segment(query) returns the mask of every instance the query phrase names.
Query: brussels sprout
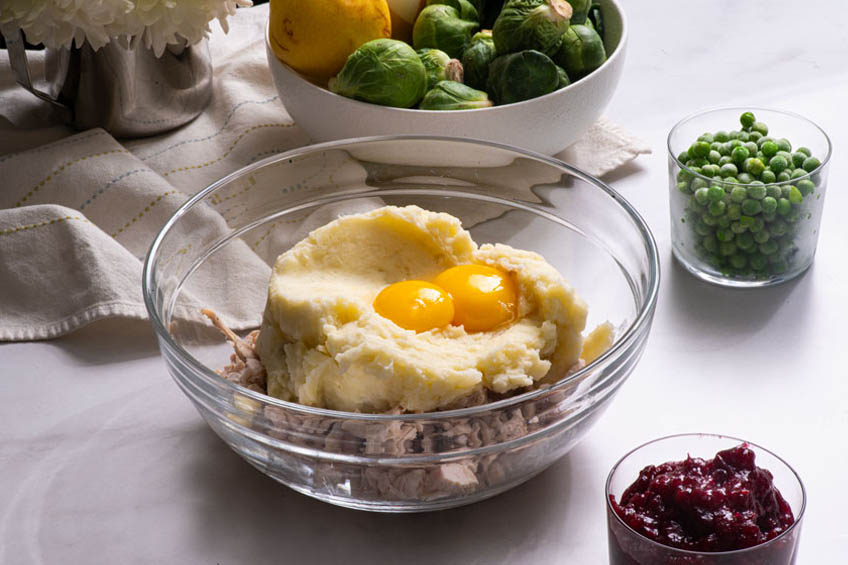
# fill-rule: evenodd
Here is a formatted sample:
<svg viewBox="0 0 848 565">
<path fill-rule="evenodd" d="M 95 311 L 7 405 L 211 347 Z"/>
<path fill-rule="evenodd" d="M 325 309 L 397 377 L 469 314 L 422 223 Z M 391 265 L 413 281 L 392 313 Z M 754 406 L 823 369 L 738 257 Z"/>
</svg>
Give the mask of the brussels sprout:
<svg viewBox="0 0 848 565">
<path fill-rule="evenodd" d="M 497 104 L 507 104 L 532 98 L 552 92 L 558 88 L 561 78 L 556 65 L 547 55 L 535 50 L 527 50 L 500 56 L 491 63 L 487 83 L 487 90 Z"/>
<path fill-rule="evenodd" d="M 570 19 L 570 24 L 583 24 L 588 20 L 588 16 L 593 3 L 592 0 L 568 0 L 568 1 L 572 8 L 573 13 Z"/>
<path fill-rule="evenodd" d="M 476 90 L 459 82 L 446 80 L 440 82 L 432 89 L 426 93 L 419 106 L 423 110 L 457 110 L 485 108 L 493 105 L 486 92 Z"/>
<path fill-rule="evenodd" d="M 416 49 L 431 48 L 440 49 L 453 58 L 459 58 L 470 41 L 471 36 L 479 28 L 478 23 L 461 19 L 457 10 L 447 5 L 432 5 L 424 8 L 420 13 L 413 27 L 413 45 Z"/>
<path fill-rule="evenodd" d="M 554 58 L 557 63 L 565 69 L 568 74 L 576 79 L 586 75 L 599 67 L 606 60 L 606 56 L 603 43 L 596 31 L 584 25 L 572 25 L 564 35 L 562 43 Z"/>
<path fill-rule="evenodd" d="M 469 46 L 464 52 L 461 60 L 463 71 L 465 84 L 477 89 L 485 89 L 488 75 L 489 65 L 495 57 L 495 49 L 491 30 L 483 30 L 474 35 Z"/>
<path fill-rule="evenodd" d="M 337 76 L 331 79 L 328 86 L 331 91 L 344 96 L 376 104 L 408 108 L 417 104 L 426 92 L 427 74 L 424 65 L 414 50 L 404 42 L 397 40 L 383 38 L 366 42 L 349 56 L 344 66 Z"/>
<path fill-rule="evenodd" d="M 427 0 L 425 5 L 447 5 L 453 7 L 460 15 L 463 20 L 474 21 L 479 21 L 479 15 L 476 7 L 474 3 L 468 0 Z"/>
<path fill-rule="evenodd" d="M 493 37 L 497 53 L 501 55 L 524 50 L 536 50 L 551 56 L 555 54 L 562 41 L 562 36 L 568 28 L 572 10 L 570 4 L 564 0 L 508 0 L 504 6 L 493 27 Z"/>
<path fill-rule="evenodd" d="M 557 65 L 557 71 L 559 79 L 557 89 L 559 89 L 569 85 L 571 82 L 565 70 Z"/>
<path fill-rule="evenodd" d="M 594 28 L 602 39 L 605 37 L 605 29 L 602 10 L 600 5 L 597 1 L 592 3 L 587 21 L 592 23 Z"/>
<path fill-rule="evenodd" d="M 439 81 L 448 80 L 462 82 L 463 78 L 463 65 L 456 59 L 451 59 L 447 54 L 440 50 L 436 49 L 422 49 L 417 52 L 421 60 L 425 67 L 427 75 L 427 90 L 432 89 Z"/>
</svg>

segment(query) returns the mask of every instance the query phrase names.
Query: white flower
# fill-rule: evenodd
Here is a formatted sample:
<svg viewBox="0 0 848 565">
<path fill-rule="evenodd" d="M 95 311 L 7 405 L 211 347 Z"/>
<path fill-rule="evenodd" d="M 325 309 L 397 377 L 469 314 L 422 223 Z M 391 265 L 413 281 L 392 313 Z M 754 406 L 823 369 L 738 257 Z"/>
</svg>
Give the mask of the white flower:
<svg viewBox="0 0 848 565">
<path fill-rule="evenodd" d="M 234 14 L 238 6 L 252 6 L 252 0 L 4 0 L 0 23 L 5 28 L 21 28 L 30 43 L 42 43 L 49 48 L 70 47 L 71 42 L 80 47 L 86 40 L 95 51 L 115 38 L 131 38 L 133 42 L 140 41 L 160 57 L 168 44 L 194 44 L 210 34 L 209 22 L 217 18 L 224 31 L 228 31 L 227 17 Z"/>
</svg>

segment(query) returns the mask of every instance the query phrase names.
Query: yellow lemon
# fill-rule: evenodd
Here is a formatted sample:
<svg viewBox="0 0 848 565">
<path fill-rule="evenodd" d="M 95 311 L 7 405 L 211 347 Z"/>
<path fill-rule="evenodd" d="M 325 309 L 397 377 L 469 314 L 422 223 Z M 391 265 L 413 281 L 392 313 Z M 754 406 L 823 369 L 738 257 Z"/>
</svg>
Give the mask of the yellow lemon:
<svg viewBox="0 0 848 565">
<path fill-rule="evenodd" d="M 337 73 L 344 65 L 348 56 L 365 42 L 380 38 L 389 38 L 391 34 L 390 14 L 386 0 L 271 0 L 269 32 L 271 45 L 278 58 L 299 72 L 324 81 Z"/>
</svg>

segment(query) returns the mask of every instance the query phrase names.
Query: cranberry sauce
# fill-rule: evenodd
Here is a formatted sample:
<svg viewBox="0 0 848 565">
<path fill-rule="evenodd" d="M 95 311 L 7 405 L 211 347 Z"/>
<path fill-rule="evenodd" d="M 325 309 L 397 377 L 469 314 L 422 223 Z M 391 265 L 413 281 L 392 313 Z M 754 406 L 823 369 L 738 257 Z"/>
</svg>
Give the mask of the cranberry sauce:
<svg viewBox="0 0 848 565">
<path fill-rule="evenodd" d="M 791 509 L 775 486 L 770 471 L 755 466 L 755 454 L 746 443 L 717 453 L 714 459 L 688 458 L 683 461 L 647 466 L 640 473 L 639 477 L 623 494 L 619 503 L 610 495 L 612 506 L 620 518 L 635 531 L 650 539 L 667 546 L 698 552 L 718 552 L 735 550 L 754 546 L 775 538 L 793 524 L 794 518 Z"/>
</svg>

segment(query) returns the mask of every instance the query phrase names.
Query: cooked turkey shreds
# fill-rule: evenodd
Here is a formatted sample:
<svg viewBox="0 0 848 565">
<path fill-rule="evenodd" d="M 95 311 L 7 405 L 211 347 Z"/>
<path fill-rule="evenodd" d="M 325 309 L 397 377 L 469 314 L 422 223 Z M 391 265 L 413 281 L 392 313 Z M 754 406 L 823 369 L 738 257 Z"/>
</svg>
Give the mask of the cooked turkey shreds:
<svg viewBox="0 0 848 565">
<path fill-rule="evenodd" d="M 382 456 L 423 455 L 490 446 L 522 437 L 557 422 L 563 415 L 565 400 L 576 387 L 562 390 L 536 402 L 463 418 L 437 419 L 429 422 L 394 420 L 387 423 L 352 419 L 328 418 L 289 411 L 268 404 L 254 418 L 263 419 L 263 428 L 278 439 L 331 453 Z M 506 478 L 508 469 L 522 469 L 538 443 L 532 442 L 524 448 L 511 452 L 466 457 L 449 463 L 422 463 L 420 467 L 364 467 L 333 462 L 321 462 L 293 453 L 287 455 L 310 468 L 317 483 L 328 489 L 335 484 L 348 483 L 351 495 L 367 499 L 387 500 L 430 500 L 461 494 L 470 494 L 483 486 L 500 484 Z M 228 365 L 217 372 L 227 381 L 266 394 L 266 373 L 255 347 L 258 329 L 241 338 L 226 326 L 213 311 L 202 311 L 232 344 L 234 351 Z M 479 405 L 505 398 L 482 388 L 448 408 L 457 409 Z M 570 374 L 582 368 L 583 362 L 571 368 Z M 401 414 L 400 409 L 388 413 Z"/>
</svg>

